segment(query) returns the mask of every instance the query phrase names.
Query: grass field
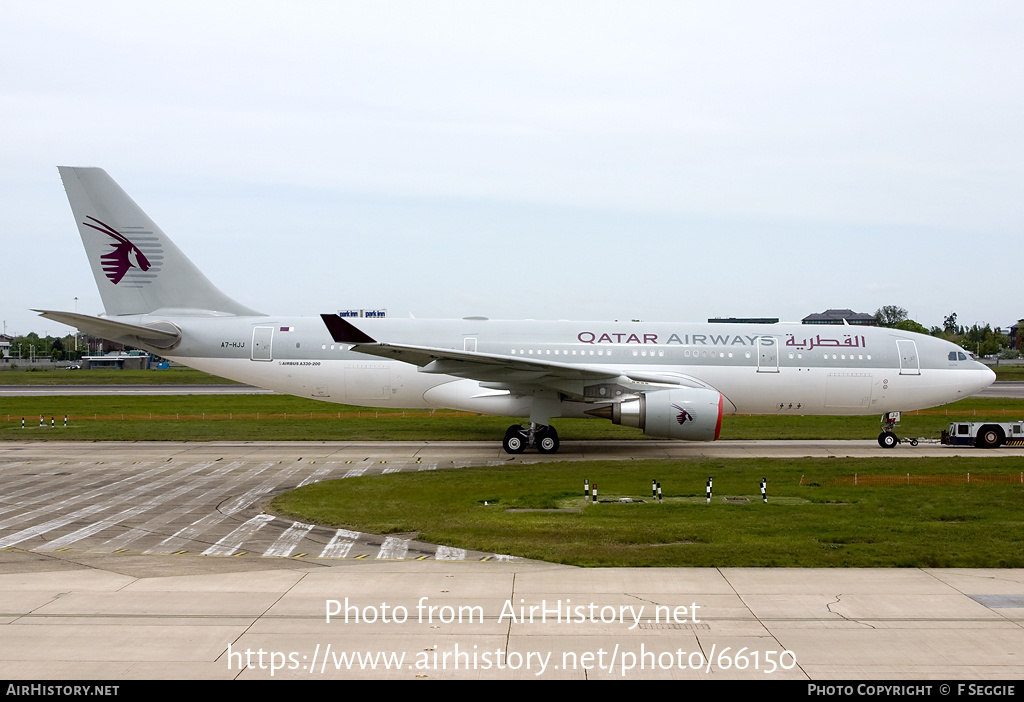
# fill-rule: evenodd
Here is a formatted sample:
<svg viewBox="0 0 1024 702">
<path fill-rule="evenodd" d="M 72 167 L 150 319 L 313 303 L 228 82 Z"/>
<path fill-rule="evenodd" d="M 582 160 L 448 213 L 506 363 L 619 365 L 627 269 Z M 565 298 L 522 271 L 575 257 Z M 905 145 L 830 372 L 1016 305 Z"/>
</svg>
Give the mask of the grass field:
<svg viewBox="0 0 1024 702">
<path fill-rule="evenodd" d="M 499 441 L 508 425 L 523 420 L 448 412 L 388 410 L 333 404 L 287 396 L 269 395 L 186 395 L 178 396 L 101 396 L 10 397 L 0 400 L 0 440 L 490 440 Z M 734 415 L 724 418 L 721 439 L 874 439 L 879 434 L 879 417 Z M 1015 420 L 1024 418 L 1024 400 L 1000 399 L 968 399 L 939 408 L 904 414 L 898 432 L 902 436 L 934 438 L 952 421 L 963 418 Z M 641 431 L 594 419 L 559 419 L 556 424 L 561 440 L 644 439 Z M 45 417 L 46 429 L 39 428 L 39 416 Z M 69 417 L 67 429 L 62 426 L 65 414 Z M 48 428 L 52 417 L 57 429 Z"/>
<path fill-rule="evenodd" d="M 1024 381 L 1024 365 L 1002 365 L 1000 366 L 991 366 L 992 370 L 996 373 L 997 381 Z"/>
<path fill-rule="evenodd" d="M 1024 567 L 1024 486 L 1019 461 L 983 457 L 915 460 L 909 469 L 940 484 L 874 486 L 832 484 L 841 478 L 887 476 L 903 483 L 909 466 L 898 459 L 768 459 L 552 463 L 522 467 L 480 468 L 393 474 L 312 484 L 275 498 L 272 509 L 293 519 L 381 534 L 410 533 L 427 542 L 583 566 Z M 642 502 L 593 503 L 582 496 L 584 479 L 597 484 L 599 498 L 617 500 L 625 496 Z M 664 502 L 659 503 L 651 497 L 651 480 L 661 481 Z M 1004 475 L 1015 482 L 980 482 L 979 475 Z M 707 504 L 705 489 L 707 477 L 713 476 L 714 498 Z M 768 502 L 763 504 L 758 483 L 767 478 Z"/>
<path fill-rule="evenodd" d="M 31 385 L 162 385 L 177 384 L 182 385 L 237 384 L 233 381 L 188 368 L 175 367 L 163 370 L 105 370 L 71 371 L 62 369 L 48 370 L 0 371 L 0 385 L 24 386 Z"/>
</svg>

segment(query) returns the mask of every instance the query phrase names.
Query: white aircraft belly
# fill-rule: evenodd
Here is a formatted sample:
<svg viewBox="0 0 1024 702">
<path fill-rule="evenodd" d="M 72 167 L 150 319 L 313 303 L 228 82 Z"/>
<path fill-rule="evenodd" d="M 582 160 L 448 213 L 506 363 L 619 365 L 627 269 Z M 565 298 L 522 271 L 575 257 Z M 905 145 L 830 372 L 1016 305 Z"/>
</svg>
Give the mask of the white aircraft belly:
<svg viewBox="0 0 1024 702">
<path fill-rule="evenodd" d="M 735 402 L 737 413 L 748 414 L 774 413 L 848 415 L 882 414 L 889 411 L 922 409 L 952 402 L 967 396 L 987 386 L 991 381 L 986 371 L 926 369 L 915 375 L 901 375 L 898 369 L 804 368 L 783 368 L 778 373 L 741 376 L 728 373 L 695 373 Z"/>
<path fill-rule="evenodd" d="M 423 400 L 431 406 L 457 409 L 487 414 L 509 416 L 529 416 L 532 397 L 514 396 L 506 391 L 482 388 L 476 381 L 462 379 L 437 385 L 424 393 Z"/>
<path fill-rule="evenodd" d="M 339 403 L 379 407 L 426 408 L 441 406 L 427 402 L 422 398 L 426 392 L 435 386 L 457 380 L 446 376 L 432 376 L 418 373 L 415 368 L 403 363 L 354 360 L 322 360 L 300 361 L 291 360 L 253 361 L 249 359 L 232 359 L 200 357 L 177 358 L 168 356 L 171 360 L 222 377 L 287 394 L 309 397 Z"/>
</svg>

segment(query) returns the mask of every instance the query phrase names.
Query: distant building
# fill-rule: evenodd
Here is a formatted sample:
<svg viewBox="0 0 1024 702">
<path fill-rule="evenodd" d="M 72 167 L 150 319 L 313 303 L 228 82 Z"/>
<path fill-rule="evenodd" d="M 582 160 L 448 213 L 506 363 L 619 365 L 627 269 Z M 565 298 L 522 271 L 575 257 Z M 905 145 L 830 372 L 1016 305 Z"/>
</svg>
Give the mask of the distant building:
<svg viewBox="0 0 1024 702">
<path fill-rule="evenodd" d="M 877 324 L 875 316 L 863 313 L 856 313 L 849 309 L 829 309 L 822 313 L 817 313 L 809 315 L 802 320 L 802 324 L 835 325 L 842 325 L 845 323 L 851 325 L 873 326 Z"/>
<path fill-rule="evenodd" d="M 116 353 L 125 352 L 126 346 L 120 343 L 114 342 L 101 338 L 80 333 L 78 350 L 82 350 L 85 355 L 101 355 L 107 353 Z"/>
<path fill-rule="evenodd" d="M 346 310 L 338 310 L 338 316 L 345 318 L 386 318 L 386 309 L 348 309 Z"/>
<path fill-rule="evenodd" d="M 116 353 L 99 356 L 82 356 L 82 368 L 88 370 L 97 369 L 140 370 L 149 369 L 151 357 L 140 352 L 134 352 L 130 354 Z"/>
<path fill-rule="evenodd" d="M 774 324 L 779 322 L 779 318 L 715 318 L 711 319 L 708 319 L 708 323 L 735 323 L 758 324 Z"/>
</svg>

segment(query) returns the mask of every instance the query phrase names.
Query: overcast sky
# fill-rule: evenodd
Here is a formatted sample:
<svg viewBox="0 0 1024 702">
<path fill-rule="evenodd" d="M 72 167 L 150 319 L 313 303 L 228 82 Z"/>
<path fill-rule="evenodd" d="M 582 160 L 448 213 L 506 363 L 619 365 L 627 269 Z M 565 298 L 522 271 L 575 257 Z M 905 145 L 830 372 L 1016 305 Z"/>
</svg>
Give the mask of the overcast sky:
<svg viewBox="0 0 1024 702">
<path fill-rule="evenodd" d="M 1015 1 L 571 2 L 90 2 L 6 3 L 0 57 L 0 222 L 0 314 L 9 333 L 70 331 L 29 311 L 32 307 L 98 313 L 103 310 L 55 167 L 65 165 L 104 167 L 217 286 L 245 305 L 270 313 L 315 314 L 353 307 L 387 308 L 389 316 L 698 321 L 717 316 L 768 316 L 790 321 L 837 306 L 868 313 L 894 303 L 929 328 L 955 310 L 960 322 L 1008 326 L 1024 314 L 1024 3 Z"/>
</svg>

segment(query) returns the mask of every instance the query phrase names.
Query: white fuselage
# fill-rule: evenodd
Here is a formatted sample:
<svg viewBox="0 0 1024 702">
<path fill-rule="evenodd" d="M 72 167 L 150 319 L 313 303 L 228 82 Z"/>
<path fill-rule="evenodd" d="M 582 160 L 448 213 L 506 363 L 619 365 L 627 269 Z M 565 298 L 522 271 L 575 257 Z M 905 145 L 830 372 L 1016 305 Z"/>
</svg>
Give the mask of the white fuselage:
<svg viewBox="0 0 1024 702">
<path fill-rule="evenodd" d="M 522 359 L 650 373 L 682 385 L 711 387 L 724 395 L 726 413 L 864 415 L 931 407 L 961 399 L 991 384 L 995 374 L 949 342 L 923 335 L 884 328 L 844 326 L 644 323 L 541 321 L 358 319 L 358 327 L 377 340 Z M 488 383 L 429 372 L 407 363 L 351 351 L 351 344 L 336 343 L 318 317 L 174 317 L 146 315 L 124 320 L 140 325 L 171 321 L 182 330 L 182 339 L 173 349 L 153 351 L 191 367 L 283 393 L 333 402 L 381 407 L 446 408 L 513 416 L 529 416 L 531 398 Z M 599 398 L 581 401 L 582 389 L 566 387 L 559 416 L 579 416 Z"/>
</svg>

